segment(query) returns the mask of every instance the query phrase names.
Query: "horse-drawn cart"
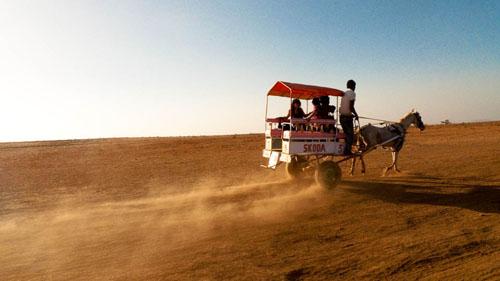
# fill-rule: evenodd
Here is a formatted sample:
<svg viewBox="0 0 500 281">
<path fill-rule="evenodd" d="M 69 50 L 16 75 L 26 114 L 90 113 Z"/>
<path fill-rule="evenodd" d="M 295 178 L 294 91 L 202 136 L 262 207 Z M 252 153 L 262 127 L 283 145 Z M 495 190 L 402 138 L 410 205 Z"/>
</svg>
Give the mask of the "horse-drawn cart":
<svg viewBox="0 0 500 281">
<path fill-rule="evenodd" d="M 315 98 L 328 97 L 335 97 L 338 109 L 339 99 L 345 93 L 337 89 L 278 81 L 267 93 L 266 104 L 265 147 L 263 151 L 263 156 L 268 159 L 268 164 L 263 167 L 274 169 L 282 163 L 286 163 L 286 170 L 290 178 L 297 179 L 314 173 L 316 182 L 326 188 L 333 188 L 341 179 L 342 172 L 338 164 L 352 158 L 351 173 L 353 175 L 356 158 L 359 158 L 362 164 L 362 170 L 364 174 L 365 168 L 363 156 L 378 147 L 389 148 L 392 152 L 393 163 L 384 170 L 384 175 L 390 168 L 399 173 L 397 166 L 398 154 L 403 145 L 405 134 L 409 126 L 413 125 L 421 130 L 425 129 L 419 113 L 413 110 L 402 118 L 399 122 L 390 122 L 384 127 L 376 127 L 370 124 L 360 127 L 357 134 L 358 138 L 357 152 L 348 156 L 344 153 L 345 143 L 345 136 L 336 120 L 339 120 L 338 110 L 333 116 L 329 115 L 327 119 L 295 118 L 268 118 L 269 102 L 269 97 L 283 97 L 288 101 L 292 112 L 292 100 L 297 99 L 305 101 L 307 113 L 309 106 L 309 102 Z M 338 156 L 338 160 L 333 159 Z"/>
<path fill-rule="evenodd" d="M 265 148 L 262 155 L 269 159 L 266 167 L 273 169 L 281 163 L 286 163 L 286 171 L 290 177 L 296 179 L 306 176 L 314 170 L 316 182 L 321 185 L 328 188 L 334 187 L 341 180 L 341 171 L 339 166 L 334 160 L 334 156 L 344 156 L 345 137 L 341 130 L 336 122 L 337 118 L 311 120 L 294 118 L 268 118 L 269 96 L 285 97 L 292 104 L 293 98 L 305 101 L 307 110 L 312 99 L 324 96 L 334 97 L 338 106 L 338 98 L 344 95 L 343 91 L 336 89 L 278 81 L 267 94 L 266 105 Z"/>
</svg>

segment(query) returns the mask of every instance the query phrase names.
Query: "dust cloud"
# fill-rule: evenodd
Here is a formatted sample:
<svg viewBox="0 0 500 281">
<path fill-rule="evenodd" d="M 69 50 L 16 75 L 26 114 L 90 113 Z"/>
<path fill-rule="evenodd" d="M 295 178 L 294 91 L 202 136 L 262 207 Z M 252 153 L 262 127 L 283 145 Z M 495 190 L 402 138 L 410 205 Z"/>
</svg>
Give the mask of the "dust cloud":
<svg viewBox="0 0 500 281">
<path fill-rule="evenodd" d="M 67 272 L 68 265 L 77 260 L 83 275 L 88 270 L 87 274 L 104 274 L 111 276 L 125 266 L 144 266 L 160 252 L 168 252 L 214 235 L 221 235 L 242 224 L 256 224 L 290 219 L 308 210 L 325 203 L 323 190 L 310 182 L 292 183 L 287 181 L 262 183 L 244 183 L 237 185 L 219 187 L 216 180 L 203 180 L 188 190 L 183 192 L 172 186 L 166 187 L 153 184 L 149 186 L 150 194 L 145 197 L 121 201 L 113 201 L 97 203 L 82 203 L 78 196 L 60 201 L 58 207 L 41 213 L 11 217 L 0 222 L 0 265 L 16 265 L 6 270 L 18 275 L 20 270 L 32 274 L 43 272 Z M 108 267 L 99 269 L 100 265 L 99 260 L 104 260 Z M 66 276 L 63 278 L 73 278 L 76 276 Z"/>
</svg>

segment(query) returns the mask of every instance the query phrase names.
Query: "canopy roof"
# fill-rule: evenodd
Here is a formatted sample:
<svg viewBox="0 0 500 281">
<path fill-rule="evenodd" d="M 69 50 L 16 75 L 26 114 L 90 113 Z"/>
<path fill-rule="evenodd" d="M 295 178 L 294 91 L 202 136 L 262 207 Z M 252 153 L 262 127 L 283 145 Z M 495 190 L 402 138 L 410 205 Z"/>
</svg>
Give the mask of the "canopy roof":
<svg viewBox="0 0 500 281">
<path fill-rule="evenodd" d="M 304 99 L 311 99 L 316 97 L 325 96 L 343 96 L 344 92 L 340 90 L 332 88 L 301 84 L 279 81 L 268 91 L 268 96 L 278 96 L 295 98 Z"/>
</svg>

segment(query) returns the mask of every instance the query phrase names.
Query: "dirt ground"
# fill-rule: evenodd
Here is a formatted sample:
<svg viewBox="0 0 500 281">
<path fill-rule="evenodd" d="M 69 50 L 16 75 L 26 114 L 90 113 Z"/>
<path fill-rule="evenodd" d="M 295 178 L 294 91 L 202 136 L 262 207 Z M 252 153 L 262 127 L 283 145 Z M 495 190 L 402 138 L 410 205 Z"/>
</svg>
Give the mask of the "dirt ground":
<svg viewBox="0 0 500 281">
<path fill-rule="evenodd" d="M 282 167 L 273 172 L 260 167 L 263 135 L 241 135 L 237 136 L 83 140 L 0 144 L 0 280 L 13 280 L 302 280 L 377 279 L 400 280 L 500 280 L 500 122 L 473 124 L 430 126 L 423 133 L 411 128 L 400 159 L 401 174 L 380 177 L 383 166 L 389 164 L 390 153 L 380 149 L 367 156 L 368 175 L 344 176 L 343 182 L 333 191 L 322 190 L 309 179 L 299 183 L 287 181 Z M 348 164 L 342 164 L 345 173 Z"/>
</svg>

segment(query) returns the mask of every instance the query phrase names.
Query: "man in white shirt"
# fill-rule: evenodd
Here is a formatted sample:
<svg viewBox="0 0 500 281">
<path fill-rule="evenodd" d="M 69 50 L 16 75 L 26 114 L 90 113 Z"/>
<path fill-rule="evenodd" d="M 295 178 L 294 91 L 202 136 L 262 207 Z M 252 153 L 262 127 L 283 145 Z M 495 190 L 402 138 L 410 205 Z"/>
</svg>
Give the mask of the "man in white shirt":
<svg viewBox="0 0 500 281">
<path fill-rule="evenodd" d="M 349 80 L 347 83 L 347 87 L 348 89 L 344 92 L 344 96 L 342 97 L 339 111 L 340 113 L 340 122 L 343 130 L 346 137 L 346 145 L 344 153 L 347 155 L 352 155 L 352 150 L 351 150 L 354 138 L 353 118 L 359 121 L 358 115 L 354 107 L 356 97 L 356 93 L 354 92 L 356 85 L 355 81 Z"/>
</svg>

